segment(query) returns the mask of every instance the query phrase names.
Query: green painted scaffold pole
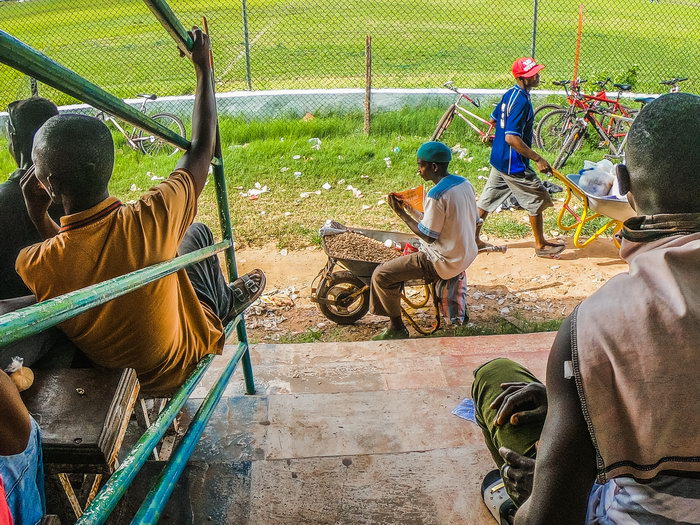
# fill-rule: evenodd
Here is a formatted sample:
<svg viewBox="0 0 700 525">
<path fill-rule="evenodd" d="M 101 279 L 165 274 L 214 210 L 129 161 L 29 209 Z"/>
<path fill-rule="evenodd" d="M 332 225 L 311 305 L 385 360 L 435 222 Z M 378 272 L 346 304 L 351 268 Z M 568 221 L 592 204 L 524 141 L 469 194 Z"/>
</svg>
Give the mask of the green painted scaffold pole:
<svg viewBox="0 0 700 525">
<path fill-rule="evenodd" d="M 132 125 L 143 129 L 184 150 L 189 150 L 190 142 L 173 131 L 158 123 L 143 113 L 67 68 L 57 63 L 48 57 L 5 32 L 0 30 L 0 62 L 5 64 L 25 74 L 112 115 L 116 116 Z"/>
</svg>

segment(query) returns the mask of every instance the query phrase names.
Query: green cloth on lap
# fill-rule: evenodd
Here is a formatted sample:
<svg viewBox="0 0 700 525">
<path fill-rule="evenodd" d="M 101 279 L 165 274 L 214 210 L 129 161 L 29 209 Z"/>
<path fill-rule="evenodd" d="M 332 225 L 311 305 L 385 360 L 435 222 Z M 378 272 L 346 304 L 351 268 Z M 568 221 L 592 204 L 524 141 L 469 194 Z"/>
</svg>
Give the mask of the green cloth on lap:
<svg viewBox="0 0 700 525">
<path fill-rule="evenodd" d="M 527 457 L 534 458 L 536 453 L 535 443 L 540 439 L 544 421 L 514 426 L 507 422 L 499 427 L 493 423 L 497 413 L 497 409 L 493 409 L 489 406 L 503 391 L 500 384 L 511 382 L 538 382 L 537 378 L 525 368 L 512 360 L 504 358 L 497 358 L 483 365 L 474 371 L 475 378 L 472 388 L 472 396 L 475 405 L 477 422 L 482 429 L 488 447 L 498 468 L 505 462 L 498 452 L 499 447 L 505 447 Z"/>
</svg>

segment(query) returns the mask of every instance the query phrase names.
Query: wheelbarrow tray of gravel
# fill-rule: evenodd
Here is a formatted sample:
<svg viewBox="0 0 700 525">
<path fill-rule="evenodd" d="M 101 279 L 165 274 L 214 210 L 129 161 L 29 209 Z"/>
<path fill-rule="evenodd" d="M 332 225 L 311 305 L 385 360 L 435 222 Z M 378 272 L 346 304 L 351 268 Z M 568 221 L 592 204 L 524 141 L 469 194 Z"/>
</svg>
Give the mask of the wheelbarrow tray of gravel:
<svg viewBox="0 0 700 525">
<path fill-rule="evenodd" d="M 333 255 L 329 250 L 325 241 L 328 235 L 321 235 L 321 244 L 327 256 L 335 261 L 361 280 L 366 284 L 369 285 L 373 272 L 380 263 L 358 259 L 346 258 L 341 258 Z M 388 240 L 399 243 L 403 249 L 408 242 L 414 245 L 419 244 L 419 239 L 413 235 L 403 233 L 359 228 L 347 228 L 347 231 L 358 233 L 383 243 Z"/>
<path fill-rule="evenodd" d="M 316 303 L 324 316 L 338 324 L 345 325 L 352 324 L 366 315 L 369 309 L 369 287 L 373 271 L 382 263 L 363 260 L 359 258 L 337 257 L 328 247 L 325 239 L 331 235 L 321 233 L 321 244 L 329 260 L 312 283 L 311 301 Z M 402 233 L 362 228 L 348 228 L 336 222 L 330 224 L 340 230 L 357 233 L 383 243 L 388 240 L 398 243 L 402 249 L 409 243 L 415 246 L 419 244 L 419 239 L 414 235 Z M 413 308 L 421 308 L 434 298 L 434 291 L 432 287 L 421 280 L 407 282 L 406 286 L 426 286 L 425 297 L 416 304 L 406 296 L 402 297 L 404 303 Z M 421 329 L 404 308 L 404 315 L 419 333 L 430 334 L 437 330 L 440 324 L 439 314 L 436 314 L 436 324 L 429 330 Z"/>
</svg>

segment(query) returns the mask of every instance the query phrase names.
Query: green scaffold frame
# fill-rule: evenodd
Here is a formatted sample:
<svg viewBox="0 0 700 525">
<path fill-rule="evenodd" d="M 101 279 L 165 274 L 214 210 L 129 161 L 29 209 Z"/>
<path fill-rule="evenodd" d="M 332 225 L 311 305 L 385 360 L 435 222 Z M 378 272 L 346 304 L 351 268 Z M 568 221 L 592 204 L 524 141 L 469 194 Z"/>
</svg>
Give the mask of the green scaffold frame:
<svg viewBox="0 0 700 525">
<path fill-rule="evenodd" d="M 225 254 L 230 281 L 238 278 L 220 139 L 217 126 L 216 146 L 212 162 L 219 217 L 223 240 L 216 244 L 179 257 L 0 316 L 0 347 L 37 333 L 90 309 L 220 252 Z M 5 32 L 0 31 L 0 62 L 82 101 L 123 120 L 185 150 L 189 149 L 190 142 L 104 90 Z M 226 337 L 236 330 L 239 343 L 219 378 L 206 396 L 181 440 L 133 520 L 132 524 L 156 524 L 172 492 L 239 361 L 242 365 L 247 394 L 255 394 L 255 388 L 245 321 L 240 315 L 225 327 Z M 145 432 L 118 468 L 111 476 L 76 523 L 80 525 L 97 525 L 105 522 L 210 365 L 214 356 L 208 355 L 202 359 L 178 391 L 174 394 L 156 420 Z M 143 0 L 181 50 L 188 55 L 194 43 L 165 0 Z"/>
</svg>

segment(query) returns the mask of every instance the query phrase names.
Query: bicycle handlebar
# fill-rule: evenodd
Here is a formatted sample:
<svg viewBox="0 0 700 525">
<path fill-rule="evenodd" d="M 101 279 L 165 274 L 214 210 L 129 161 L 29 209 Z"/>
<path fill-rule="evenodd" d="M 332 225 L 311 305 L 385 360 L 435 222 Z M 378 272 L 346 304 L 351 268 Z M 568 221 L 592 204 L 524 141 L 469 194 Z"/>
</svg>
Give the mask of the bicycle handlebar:
<svg viewBox="0 0 700 525">
<path fill-rule="evenodd" d="M 475 107 L 480 108 L 480 103 L 479 99 L 473 99 L 467 95 L 459 91 L 458 87 L 455 87 L 453 81 L 448 81 L 443 84 L 444 87 L 456 93 L 467 100 L 475 106 Z"/>
<path fill-rule="evenodd" d="M 448 81 L 443 84 L 444 87 L 448 89 L 457 93 L 459 93 L 458 89 L 455 87 L 453 81 Z"/>
<path fill-rule="evenodd" d="M 681 82 L 688 80 L 688 77 L 676 77 L 669 80 L 665 80 L 660 82 L 660 84 L 664 85 L 668 85 L 670 86 L 675 85 Z"/>
</svg>

